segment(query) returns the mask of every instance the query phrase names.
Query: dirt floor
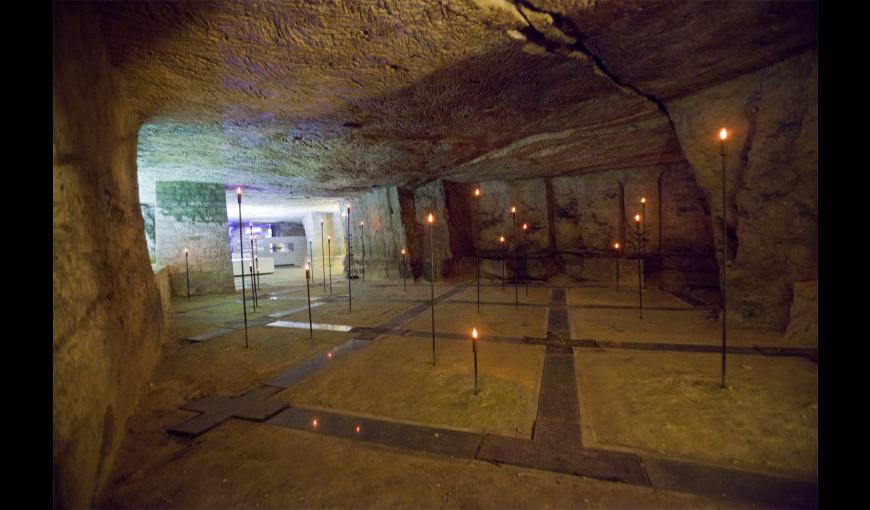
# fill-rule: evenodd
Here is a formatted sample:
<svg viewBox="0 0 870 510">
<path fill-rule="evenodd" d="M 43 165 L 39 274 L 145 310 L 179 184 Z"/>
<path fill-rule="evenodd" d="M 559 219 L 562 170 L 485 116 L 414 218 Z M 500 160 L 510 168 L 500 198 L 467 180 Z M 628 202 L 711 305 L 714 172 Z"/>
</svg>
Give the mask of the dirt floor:
<svg viewBox="0 0 870 510">
<path fill-rule="evenodd" d="M 720 388 L 721 356 L 717 354 L 574 349 L 585 442 L 644 450 L 671 457 L 681 457 L 811 479 L 818 476 L 818 366 L 810 361 L 800 358 L 728 355 L 726 390 Z"/>
<path fill-rule="evenodd" d="M 528 285 L 528 292 L 526 292 L 526 287 L 521 284 L 515 293 L 513 285 L 509 284 L 503 289 L 500 284 L 496 284 L 482 281 L 480 291 L 480 299 L 482 303 L 493 302 L 508 304 L 513 305 L 517 299 L 520 304 L 526 303 L 539 304 L 544 305 L 548 303 L 551 289 L 548 287 L 537 287 L 533 284 Z M 477 288 L 476 281 L 466 282 L 468 287 L 451 297 L 450 301 L 457 301 L 476 302 L 477 298 Z"/>
<path fill-rule="evenodd" d="M 226 301 L 235 301 L 235 296 L 225 295 L 190 299 L 176 298 L 174 304 L 177 311 L 169 318 L 169 337 L 163 348 L 163 354 L 147 391 L 140 400 L 138 412 L 127 421 L 128 431 L 115 465 L 114 477 L 123 477 L 146 468 L 153 462 L 175 455 L 184 447 L 184 443 L 168 435 L 167 428 L 195 415 L 179 409 L 184 403 L 210 394 L 235 395 L 254 388 L 264 381 L 320 352 L 341 344 L 351 338 L 349 333 L 316 331 L 312 341 L 307 330 L 275 328 L 261 326 L 249 328 L 249 349 L 245 349 L 244 331 L 239 330 L 199 343 L 183 341 L 184 337 L 217 327 L 225 321 L 241 319 L 241 309 L 236 314 L 226 313 Z M 198 316 L 192 319 L 180 311 L 197 309 Z M 241 304 L 232 302 L 232 306 L 241 308 Z M 296 305 L 284 303 L 281 308 Z M 213 323 L 204 322 L 210 316 Z"/>
<path fill-rule="evenodd" d="M 99 508 L 289 508 L 349 507 L 454 508 L 731 508 L 745 504 L 548 472 L 406 451 L 233 419 L 193 440 L 170 436 L 165 429 L 195 415 L 178 407 L 208 394 L 235 395 L 253 388 L 280 372 L 353 338 L 352 334 L 318 330 L 310 341 L 307 330 L 251 326 L 247 351 L 241 329 L 198 344 L 180 340 L 186 336 L 242 321 L 240 294 L 175 299 L 162 359 L 135 415 L 126 423 L 127 433 Z M 718 391 L 718 357 L 710 355 L 576 349 L 584 441 L 622 448 L 812 477 L 817 457 L 817 398 L 815 366 L 801 359 L 731 356 L 728 391 Z M 291 401 L 389 417 L 528 437 L 535 417 L 544 352 L 544 347 L 486 342 L 486 335 L 546 337 L 547 307 L 512 307 L 513 292 L 496 287 L 482 288 L 482 299 L 506 304 L 483 307 L 478 315 L 474 304 L 447 301 L 437 307 L 436 330 L 467 334 L 472 321 L 480 324 L 480 395 L 472 397 L 473 363 L 470 340 L 436 339 L 438 365 L 432 368 L 430 338 L 410 336 L 380 338 L 277 397 Z M 375 327 L 430 297 L 426 282 L 407 286 L 353 281 L 354 311 L 348 314 L 345 300 L 313 308 L 315 322 Z M 262 304 L 255 314 L 249 305 L 249 319 L 306 304 L 302 269 L 297 268 L 262 277 Z M 427 330 L 431 320 L 426 310 L 400 327 Z M 551 289 L 530 287 L 528 302 L 546 303 Z M 477 293 L 473 285 L 451 299 L 473 301 Z M 346 281 L 335 280 L 333 293 L 346 295 Z M 329 295 L 321 286 L 311 286 L 313 300 Z M 306 310 L 280 319 L 307 321 Z M 453 287 L 447 282 L 436 285 L 436 295 Z M 650 321 L 652 331 L 668 326 Z M 589 299 L 605 299 L 592 290 Z M 668 341 L 680 341 L 666 330 Z M 714 407 L 696 407 L 709 401 Z"/>
<path fill-rule="evenodd" d="M 117 485 L 99 506 L 109 508 L 493 508 L 663 508 L 733 508 L 733 503 L 685 494 L 612 483 L 541 471 L 399 450 L 272 426 L 235 420 L 224 424 L 198 439 L 184 442 L 177 454 L 136 473 Z"/>
<path fill-rule="evenodd" d="M 581 309 L 568 307 L 568 313 L 571 324 L 572 338 L 579 339 L 591 339 L 603 341 L 670 343 L 721 345 L 721 322 L 710 319 L 706 310 L 644 310 L 642 320 L 637 309 Z M 784 346 L 782 334 L 778 332 L 729 326 L 727 342 L 729 346 Z"/>
<path fill-rule="evenodd" d="M 334 361 L 334 366 L 288 389 L 278 397 L 292 404 L 326 407 L 386 417 L 529 438 L 536 414 L 545 346 L 499 344 L 480 341 L 478 354 L 479 394 L 473 396 L 473 355 L 470 341 L 436 339 L 437 366 L 432 366 L 431 340 L 408 337 L 382 337 L 353 355 Z"/>
<path fill-rule="evenodd" d="M 470 338 L 472 328 L 476 327 L 481 335 L 507 336 L 521 338 L 526 336 L 542 338 L 546 337 L 548 309 L 541 307 L 516 307 L 512 305 L 484 305 L 478 314 L 476 304 L 453 303 L 448 301 L 437 305 L 435 309 L 435 331 L 454 333 L 466 335 Z M 416 331 L 431 331 L 431 311 L 426 312 L 405 323 L 400 327 Z"/>
</svg>

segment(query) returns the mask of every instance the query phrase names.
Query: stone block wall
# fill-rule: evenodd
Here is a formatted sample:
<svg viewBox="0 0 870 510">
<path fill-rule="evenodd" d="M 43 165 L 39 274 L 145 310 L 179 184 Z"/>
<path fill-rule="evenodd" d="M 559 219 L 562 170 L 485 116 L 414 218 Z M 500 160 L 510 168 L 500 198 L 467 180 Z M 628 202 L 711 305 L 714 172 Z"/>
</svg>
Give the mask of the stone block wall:
<svg viewBox="0 0 870 510">
<path fill-rule="evenodd" d="M 173 294 L 177 296 L 187 295 L 185 258 L 184 249 L 189 249 L 190 285 L 191 295 L 234 292 L 234 288 L 228 238 L 226 196 L 223 184 L 214 183 L 175 181 L 157 181 L 156 186 L 156 206 L 155 222 L 157 263 L 168 267 Z"/>
</svg>

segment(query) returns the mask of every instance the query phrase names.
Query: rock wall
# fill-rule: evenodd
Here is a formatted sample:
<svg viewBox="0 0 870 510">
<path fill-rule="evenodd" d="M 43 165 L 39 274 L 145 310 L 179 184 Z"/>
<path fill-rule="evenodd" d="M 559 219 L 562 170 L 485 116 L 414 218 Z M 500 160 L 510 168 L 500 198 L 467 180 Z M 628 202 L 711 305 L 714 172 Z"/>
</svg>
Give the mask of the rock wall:
<svg viewBox="0 0 870 510">
<path fill-rule="evenodd" d="M 437 180 L 411 191 L 394 188 L 380 189 L 353 199 L 355 252 L 359 254 L 359 217 L 365 220 L 366 254 L 371 278 L 397 278 L 400 249 L 407 244 L 413 275 L 428 279 L 431 244 L 427 216 L 432 211 L 437 219 L 432 233 L 437 273 L 439 278 L 470 279 L 475 275 L 474 245 L 479 242 L 481 257 L 481 273 L 484 278 L 501 279 L 503 258 L 508 279 L 514 274 L 514 245 L 517 271 L 526 278 L 543 280 L 564 272 L 576 279 L 610 280 L 615 277 L 614 241 L 622 243 L 621 257 L 636 258 L 639 251 L 633 214 L 642 212 L 640 197 L 646 197 L 645 273 L 649 284 L 680 292 L 688 286 L 717 286 L 717 274 L 706 198 L 695 183 L 692 168 L 684 162 L 672 165 L 608 171 L 552 179 L 496 180 L 474 184 Z M 624 263 L 619 270 L 628 278 L 635 273 L 634 265 Z M 515 227 L 510 210 L 513 205 L 517 208 Z M 482 194 L 475 199 L 474 191 L 479 185 Z"/>
<path fill-rule="evenodd" d="M 172 290 L 170 274 L 170 268 L 166 267 L 163 267 L 154 272 L 155 283 L 158 289 L 164 314 L 168 314 L 171 313 L 172 307 Z"/>
<path fill-rule="evenodd" d="M 399 195 L 400 191 L 397 187 L 380 188 L 360 196 L 352 200 L 353 227 L 352 231 L 353 249 L 355 260 L 362 265 L 363 259 L 363 246 L 365 250 L 365 279 L 392 279 L 401 278 L 400 266 L 401 252 L 403 248 L 418 257 L 423 249 L 418 245 L 408 246 L 406 234 L 407 225 L 403 224 L 402 204 Z M 359 222 L 363 222 L 362 228 Z"/>
<path fill-rule="evenodd" d="M 317 212 L 307 214 L 302 221 L 306 238 L 306 251 L 310 240 L 313 253 L 313 264 L 314 270 L 313 279 L 316 284 L 322 284 L 323 279 L 328 278 L 330 263 L 327 258 L 331 257 L 333 281 L 344 273 L 344 258 L 346 250 L 346 245 L 341 214 Z"/>
<path fill-rule="evenodd" d="M 157 362 L 165 329 L 160 297 L 148 257 L 136 175 L 136 151 L 139 120 L 125 100 L 123 83 L 109 61 L 101 41 L 99 26 L 90 15 L 91 4 L 54 4 L 53 76 L 53 504 L 54 508 L 89 507 L 103 489 L 126 429 L 126 424 Z"/>
<path fill-rule="evenodd" d="M 227 220 L 226 196 L 223 184 L 213 183 L 177 181 L 161 182 L 156 182 L 156 247 L 157 263 L 169 268 L 173 295 L 186 297 L 187 291 L 185 248 L 189 250 L 188 256 L 190 271 L 190 294 L 197 295 L 234 292 L 234 285 L 230 259 Z"/>
<path fill-rule="evenodd" d="M 750 326 L 785 329 L 790 320 L 790 308 L 796 282 L 818 280 L 818 145 L 817 141 L 818 79 L 817 53 L 814 49 L 754 73 L 741 76 L 689 96 L 666 102 L 683 151 L 695 170 L 698 183 L 707 195 L 712 210 L 714 235 L 720 267 L 723 241 L 721 161 L 718 134 L 721 127 L 728 127 L 730 135 L 725 145 L 729 250 L 727 261 L 729 319 Z"/>
</svg>

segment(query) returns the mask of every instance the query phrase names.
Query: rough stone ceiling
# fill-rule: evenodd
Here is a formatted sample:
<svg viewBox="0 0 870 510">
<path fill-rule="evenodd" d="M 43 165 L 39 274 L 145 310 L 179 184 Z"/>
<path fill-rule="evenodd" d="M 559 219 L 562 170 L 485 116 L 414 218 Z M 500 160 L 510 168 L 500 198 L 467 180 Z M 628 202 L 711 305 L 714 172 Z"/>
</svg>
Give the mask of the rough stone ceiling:
<svg viewBox="0 0 870 510">
<path fill-rule="evenodd" d="M 245 184 L 264 194 L 278 193 L 296 196 L 345 196 L 377 185 L 414 184 L 449 175 L 458 180 L 529 177 L 670 163 L 684 159 L 663 106 L 669 100 L 763 67 L 816 45 L 816 6 L 814 2 L 639 2 L 463 0 L 370 0 L 341 2 L 122 2 L 91 5 L 101 14 L 111 61 L 124 72 L 134 105 L 146 123 L 140 136 L 139 169 L 149 179 L 222 180 L 228 187 Z"/>
</svg>

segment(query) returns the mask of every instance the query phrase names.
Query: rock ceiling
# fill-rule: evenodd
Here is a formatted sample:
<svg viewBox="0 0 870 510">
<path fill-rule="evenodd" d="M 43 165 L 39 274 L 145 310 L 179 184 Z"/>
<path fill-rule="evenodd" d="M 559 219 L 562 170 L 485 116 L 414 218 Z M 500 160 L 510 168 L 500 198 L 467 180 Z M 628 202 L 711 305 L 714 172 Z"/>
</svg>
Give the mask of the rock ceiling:
<svg viewBox="0 0 870 510">
<path fill-rule="evenodd" d="M 132 101 L 144 122 L 140 140 L 139 168 L 149 179 L 182 178 L 216 180 L 294 196 L 345 196 L 380 185 L 422 183 L 444 175 L 460 180 L 546 176 L 675 162 L 684 159 L 665 110 L 668 101 L 763 67 L 816 45 L 816 5 L 812 2 L 614 2 L 542 0 L 363 0 L 340 2 L 121 2 L 89 5 L 99 11 L 110 59 L 124 74 Z"/>
</svg>

